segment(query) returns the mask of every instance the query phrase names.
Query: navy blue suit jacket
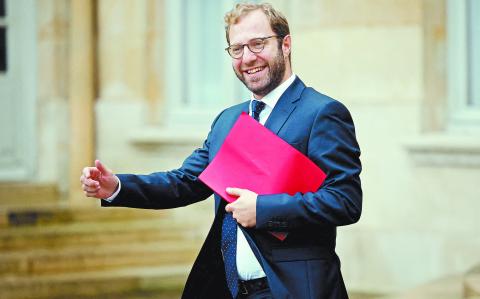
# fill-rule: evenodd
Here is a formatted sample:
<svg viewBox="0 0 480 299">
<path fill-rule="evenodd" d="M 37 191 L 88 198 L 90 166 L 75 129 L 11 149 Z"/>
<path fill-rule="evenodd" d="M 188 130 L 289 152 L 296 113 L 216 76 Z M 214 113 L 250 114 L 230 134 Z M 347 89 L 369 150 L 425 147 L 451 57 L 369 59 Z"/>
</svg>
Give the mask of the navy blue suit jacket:
<svg viewBox="0 0 480 299">
<path fill-rule="evenodd" d="M 361 171 L 360 152 L 352 119 L 344 105 L 306 86 L 297 78 L 280 98 L 268 119 L 265 126 L 307 156 L 327 173 L 327 177 L 318 191 L 309 193 L 262 195 L 258 195 L 256 227 L 243 230 L 252 249 L 264 270 L 275 298 L 348 298 L 340 271 L 340 262 L 335 252 L 336 227 L 357 222 L 361 214 L 362 194 L 359 175 Z M 212 191 L 197 178 L 215 156 L 241 112 L 248 112 L 248 101 L 226 109 L 217 116 L 202 147 L 196 150 L 187 158 L 179 169 L 145 175 L 118 175 L 122 185 L 121 191 L 112 203 L 102 202 L 103 206 L 120 206 L 153 209 L 163 209 L 184 206 L 203 200 L 211 195 Z M 209 233 L 193 266 L 184 290 L 183 298 L 230 298 L 226 285 L 223 261 L 220 250 L 221 222 L 224 212 L 225 202 L 215 193 L 216 216 Z M 282 243 L 267 231 L 288 231 L 288 236 Z"/>
</svg>

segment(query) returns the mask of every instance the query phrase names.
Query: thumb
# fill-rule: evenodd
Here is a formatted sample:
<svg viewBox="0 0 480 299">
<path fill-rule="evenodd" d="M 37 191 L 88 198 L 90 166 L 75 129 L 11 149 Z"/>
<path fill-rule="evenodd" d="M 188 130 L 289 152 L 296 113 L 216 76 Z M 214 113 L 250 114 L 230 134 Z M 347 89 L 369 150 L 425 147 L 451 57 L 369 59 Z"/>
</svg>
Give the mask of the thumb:
<svg viewBox="0 0 480 299">
<path fill-rule="evenodd" d="M 225 207 L 225 211 L 228 212 L 233 212 L 234 208 L 233 209 L 232 204 L 227 204 Z"/>
<path fill-rule="evenodd" d="M 102 175 L 111 175 L 112 173 L 109 169 L 100 162 L 100 160 L 95 160 L 95 164 L 96 168 L 100 171 Z"/>
<path fill-rule="evenodd" d="M 227 195 L 228 194 L 232 196 L 235 196 L 240 197 L 242 194 L 244 190 L 245 189 L 235 188 L 227 187 L 229 188 L 226 188 Z"/>
</svg>

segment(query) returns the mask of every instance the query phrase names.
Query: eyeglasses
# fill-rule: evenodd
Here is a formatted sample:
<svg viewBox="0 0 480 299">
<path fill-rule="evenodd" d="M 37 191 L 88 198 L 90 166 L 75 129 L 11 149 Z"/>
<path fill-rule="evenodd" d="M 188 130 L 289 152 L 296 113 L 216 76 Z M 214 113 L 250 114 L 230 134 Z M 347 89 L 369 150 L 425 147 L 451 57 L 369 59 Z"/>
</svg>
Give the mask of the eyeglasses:
<svg viewBox="0 0 480 299">
<path fill-rule="evenodd" d="M 244 51 L 244 47 L 247 46 L 250 51 L 254 53 L 259 53 L 264 49 L 265 45 L 267 39 L 279 37 L 280 36 L 275 35 L 271 36 L 252 39 L 247 42 L 249 43 L 243 44 L 238 44 L 232 45 L 226 48 L 225 49 L 233 59 L 238 59 L 243 56 Z"/>
</svg>

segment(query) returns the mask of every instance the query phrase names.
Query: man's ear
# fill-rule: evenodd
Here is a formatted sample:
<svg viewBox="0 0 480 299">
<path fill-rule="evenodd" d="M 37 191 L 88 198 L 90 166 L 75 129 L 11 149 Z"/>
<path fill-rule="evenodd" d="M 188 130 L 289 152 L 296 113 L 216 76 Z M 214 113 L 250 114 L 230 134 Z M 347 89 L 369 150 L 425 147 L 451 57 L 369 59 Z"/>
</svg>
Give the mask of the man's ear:
<svg viewBox="0 0 480 299">
<path fill-rule="evenodd" d="M 291 37 L 290 35 L 286 35 L 283 39 L 282 44 L 282 51 L 284 55 L 284 57 L 288 57 L 290 55 L 291 51 Z"/>
</svg>

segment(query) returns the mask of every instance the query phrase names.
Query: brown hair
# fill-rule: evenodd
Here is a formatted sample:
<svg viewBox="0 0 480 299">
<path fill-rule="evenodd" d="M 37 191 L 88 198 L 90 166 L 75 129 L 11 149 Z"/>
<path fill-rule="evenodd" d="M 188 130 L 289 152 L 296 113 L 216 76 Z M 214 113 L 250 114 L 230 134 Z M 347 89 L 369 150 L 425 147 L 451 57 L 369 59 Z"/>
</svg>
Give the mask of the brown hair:
<svg viewBox="0 0 480 299">
<path fill-rule="evenodd" d="M 283 14 L 273 8 L 271 4 L 265 3 L 256 4 L 252 3 L 237 3 L 232 10 L 226 13 L 224 18 L 225 24 L 226 38 L 229 45 L 230 43 L 229 36 L 229 32 L 231 25 L 238 23 L 239 19 L 244 16 L 251 12 L 259 9 L 263 11 L 269 21 L 271 27 L 274 33 L 279 36 L 279 44 L 281 46 L 282 38 L 291 33 L 290 32 L 288 22 Z"/>
</svg>

